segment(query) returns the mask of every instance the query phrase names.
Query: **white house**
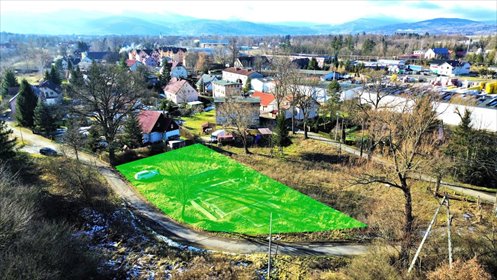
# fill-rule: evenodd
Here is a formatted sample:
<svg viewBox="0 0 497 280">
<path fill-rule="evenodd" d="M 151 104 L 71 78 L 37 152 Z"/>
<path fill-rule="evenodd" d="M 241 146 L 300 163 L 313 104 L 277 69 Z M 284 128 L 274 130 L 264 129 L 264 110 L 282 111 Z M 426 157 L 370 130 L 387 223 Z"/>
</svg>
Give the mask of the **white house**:
<svg viewBox="0 0 497 280">
<path fill-rule="evenodd" d="M 274 79 L 270 77 L 265 77 L 267 78 L 255 78 L 251 80 L 251 86 L 253 90 L 261 92 L 272 92 L 274 89 L 276 85 L 276 83 Z"/>
<path fill-rule="evenodd" d="M 424 57 L 426 59 L 436 59 L 434 58 L 443 59 L 447 59 L 449 56 L 449 52 L 447 48 L 432 48 L 434 49 L 430 49 L 425 52 Z"/>
<path fill-rule="evenodd" d="M 448 76 L 465 75 L 469 74 L 471 65 L 467 62 L 462 62 L 454 60 L 450 60 L 440 65 L 438 70 L 438 74 Z"/>
<path fill-rule="evenodd" d="M 264 76 L 263 75 L 257 72 L 251 70 L 238 68 L 239 67 L 229 67 L 231 68 L 227 68 L 222 71 L 222 79 L 227 81 L 240 83 L 241 85 L 245 85 L 248 78 L 253 79 L 257 78 L 261 78 Z"/>
<path fill-rule="evenodd" d="M 216 98 L 222 98 L 228 96 L 240 96 L 241 94 L 241 84 L 237 82 L 233 82 L 224 80 L 215 80 L 217 81 L 212 81 L 212 89 L 213 97 Z"/>
<path fill-rule="evenodd" d="M 165 116 L 162 112 L 158 111 L 141 111 L 138 115 L 139 122 L 142 132 L 143 139 L 143 143 L 153 143 L 170 140 L 171 139 L 176 139 L 180 137 L 179 127 L 177 123 L 172 119 Z"/>
<path fill-rule="evenodd" d="M 173 78 L 168 85 L 166 85 L 163 89 L 167 99 L 172 101 L 177 104 L 181 104 L 199 100 L 198 99 L 199 93 L 185 80 L 178 80 Z"/>
<path fill-rule="evenodd" d="M 61 87 L 56 85 L 49 81 L 44 81 L 39 84 L 38 88 L 39 92 L 39 98 L 41 98 L 45 104 L 50 105 L 54 105 L 59 104 L 62 100 L 62 91 Z"/>
<path fill-rule="evenodd" d="M 260 100 L 260 107 L 259 109 L 261 117 L 269 119 L 275 119 L 278 113 L 277 106 L 277 102 L 274 95 L 269 93 L 258 92 L 254 92 L 251 97 L 255 98 Z M 291 96 L 285 96 L 281 102 L 280 108 L 285 111 L 285 119 L 291 119 L 293 114 L 296 120 L 303 120 L 304 114 L 301 108 L 297 105 L 292 104 L 292 100 Z M 308 118 L 310 119 L 314 118 L 318 116 L 319 103 L 315 99 L 311 97 L 312 101 L 310 108 L 305 108 L 309 110 Z"/>
</svg>

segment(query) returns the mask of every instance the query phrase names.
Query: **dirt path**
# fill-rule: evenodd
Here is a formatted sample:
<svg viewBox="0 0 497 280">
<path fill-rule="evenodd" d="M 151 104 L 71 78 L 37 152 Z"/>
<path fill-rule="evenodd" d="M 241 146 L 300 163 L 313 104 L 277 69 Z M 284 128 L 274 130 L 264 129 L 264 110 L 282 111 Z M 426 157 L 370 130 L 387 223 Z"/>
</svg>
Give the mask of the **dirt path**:
<svg viewBox="0 0 497 280">
<path fill-rule="evenodd" d="M 141 218 L 152 222 L 152 228 L 162 235 L 176 242 L 186 245 L 190 245 L 198 248 L 228 253 L 239 253 L 243 254 L 258 253 L 267 253 L 267 241 L 260 239 L 253 238 L 235 239 L 224 238 L 205 232 L 195 230 L 179 224 L 169 218 L 149 203 L 111 167 L 90 154 L 80 153 L 80 158 L 84 163 L 95 165 L 106 180 L 115 193 L 121 197 L 126 204 L 135 214 Z M 314 243 L 285 243 L 273 241 L 274 250 L 279 254 L 302 256 L 306 255 L 325 256 L 350 256 L 364 254 L 367 250 L 367 245 L 347 243 L 328 242 Z M 74 157 L 73 153 L 67 149 L 63 149 L 61 145 L 43 137 L 24 130 L 22 133 L 25 145 L 21 150 L 31 153 L 38 153 L 40 147 L 50 147 L 60 151 L 64 150 L 67 156 Z M 20 138 L 20 132 L 18 128 L 12 127 L 16 137 Z"/>
</svg>

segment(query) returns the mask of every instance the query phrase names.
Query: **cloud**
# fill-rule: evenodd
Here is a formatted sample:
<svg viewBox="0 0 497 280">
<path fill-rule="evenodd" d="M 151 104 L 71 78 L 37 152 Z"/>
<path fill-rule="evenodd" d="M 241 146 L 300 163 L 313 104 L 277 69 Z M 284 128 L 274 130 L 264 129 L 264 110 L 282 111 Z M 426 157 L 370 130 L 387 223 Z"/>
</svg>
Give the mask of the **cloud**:
<svg viewBox="0 0 497 280">
<path fill-rule="evenodd" d="M 421 1 L 417 2 L 409 2 L 408 5 L 413 8 L 418 9 L 439 9 L 441 8 L 439 5 L 432 2 L 424 1 Z"/>
</svg>

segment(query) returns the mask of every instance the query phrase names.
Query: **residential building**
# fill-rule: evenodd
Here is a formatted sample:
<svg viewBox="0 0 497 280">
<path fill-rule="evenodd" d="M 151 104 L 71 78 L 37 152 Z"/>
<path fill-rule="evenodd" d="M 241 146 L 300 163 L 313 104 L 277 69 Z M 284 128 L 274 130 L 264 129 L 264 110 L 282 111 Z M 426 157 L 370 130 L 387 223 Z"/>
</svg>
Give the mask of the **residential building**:
<svg viewBox="0 0 497 280">
<path fill-rule="evenodd" d="M 426 59 L 448 59 L 449 57 L 449 50 L 446 48 L 432 48 L 434 49 L 430 49 L 425 52 L 424 57 Z"/>
<path fill-rule="evenodd" d="M 469 74 L 471 65 L 467 62 L 460 61 L 454 60 L 449 60 L 439 66 L 438 74 L 448 76 L 466 75 Z"/>
<path fill-rule="evenodd" d="M 169 84 L 164 87 L 164 93 L 166 96 L 166 98 L 172 101 L 177 104 L 181 104 L 199 100 L 198 99 L 198 92 L 185 80 L 179 80 L 172 78 Z"/>
<path fill-rule="evenodd" d="M 272 92 L 274 89 L 276 85 L 276 81 L 272 78 L 270 77 L 267 77 L 263 78 L 259 78 L 251 79 L 251 86 L 253 90 L 261 92 Z"/>
<path fill-rule="evenodd" d="M 212 81 L 212 89 L 213 97 L 218 98 L 222 98 L 228 96 L 240 96 L 241 94 L 242 85 L 241 84 L 237 82 L 227 81 L 223 79 L 224 80 L 220 80 Z"/>
<path fill-rule="evenodd" d="M 240 67 L 229 67 L 231 68 L 227 68 L 222 71 L 222 79 L 227 81 L 240 83 L 241 85 L 245 85 L 246 81 L 247 81 L 249 77 L 250 79 L 261 78 L 263 77 L 263 75 L 257 72 L 251 70 L 239 68 Z"/>
<path fill-rule="evenodd" d="M 260 100 L 260 107 L 259 109 L 261 118 L 271 119 L 275 119 L 278 113 L 278 109 L 277 102 L 274 95 L 270 93 L 255 92 L 250 96 Z M 281 102 L 280 107 L 281 110 L 284 110 L 286 119 L 291 119 L 293 114 L 296 120 L 303 120 L 304 116 L 302 109 L 298 106 L 293 104 L 291 96 L 285 96 Z M 318 114 L 319 104 L 312 96 L 312 105 L 308 108 L 309 112 L 308 117 L 310 119 L 316 118 Z"/>
<path fill-rule="evenodd" d="M 440 68 L 441 65 L 445 63 L 445 60 L 432 60 L 428 63 L 430 64 L 430 68 L 429 68 L 432 73 L 439 74 Z"/>
<path fill-rule="evenodd" d="M 186 48 L 178 47 L 174 47 L 169 46 L 165 47 L 162 47 L 157 50 L 160 54 L 160 58 L 163 58 L 168 57 L 172 59 L 174 61 L 181 63 L 185 66 L 185 59 L 187 51 L 187 49 Z"/>
<path fill-rule="evenodd" d="M 212 82 L 216 81 L 221 80 L 221 75 L 220 75 L 203 74 L 200 78 L 196 83 L 197 91 L 201 93 L 202 92 L 212 95 L 213 91 L 213 87 Z"/>
<path fill-rule="evenodd" d="M 266 70 L 270 69 L 270 64 L 268 58 L 265 56 L 242 56 L 237 58 L 234 64 L 235 67 L 243 68 L 248 69 L 253 69 L 257 71 Z"/>
<path fill-rule="evenodd" d="M 149 143 L 155 143 L 163 141 L 167 141 L 171 139 L 178 139 L 180 136 L 179 127 L 177 123 L 172 119 L 165 116 L 162 112 L 158 111 L 141 111 L 138 115 L 138 120 L 142 131 L 143 141 L 144 144 Z"/>
<path fill-rule="evenodd" d="M 252 126 L 258 126 L 260 122 L 259 116 L 260 100 L 259 98 L 255 98 L 239 96 L 234 96 L 236 97 L 231 97 L 231 101 L 229 102 L 242 103 L 245 108 L 249 108 L 250 124 Z M 226 98 L 215 98 L 214 101 L 216 109 L 216 124 L 220 125 L 224 125 L 228 124 L 227 118 L 220 112 L 219 107 L 226 102 Z"/>
<path fill-rule="evenodd" d="M 62 89 L 60 86 L 56 85 L 50 81 L 44 81 L 40 83 L 38 87 L 39 93 L 38 97 L 46 104 L 49 105 L 54 105 L 59 104 L 62 100 Z"/>
<path fill-rule="evenodd" d="M 171 69 L 170 76 L 173 77 L 180 79 L 186 79 L 188 76 L 188 72 L 186 68 L 180 63 L 174 61 Z"/>
</svg>

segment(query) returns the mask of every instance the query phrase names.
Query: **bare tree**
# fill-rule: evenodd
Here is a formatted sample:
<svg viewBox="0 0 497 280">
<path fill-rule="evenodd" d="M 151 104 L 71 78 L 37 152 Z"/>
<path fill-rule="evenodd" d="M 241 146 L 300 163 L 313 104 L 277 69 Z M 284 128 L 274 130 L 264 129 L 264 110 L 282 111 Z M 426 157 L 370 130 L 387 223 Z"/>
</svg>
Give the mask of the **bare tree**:
<svg viewBox="0 0 497 280">
<path fill-rule="evenodd" d="M 118 132 L 125 119 L 125 116 L 140 107 L 142 98 L 146 97 L 148 92 L 144 83 L 143 77 L 138 74 L 129 72 L 115 65 L 103 65 L 93 64 L 89 70 L 85 82 L 80 85 L 70 85 L 68 89 L 72 97 L 81 105 L 73 106 L 72 111 L 81 117 L 94 119 L 102 132 L 108 144 L 109 158 L 112 165 L 115 159 L 115 150 L 116 146 L 115 139 Z"/>
<path fill-rule="evenodd" d="M 85 142 L 83 137 L 80 133 L 80 125 L 77 121 L 73 121 L 69 126 L 64 136 L 64 143 L 70 147 L 73 151 L 75 155 L 77 161 L 79 161 L 79 155 L 78 153 L 80 149 L 84 146 L 84 142 Z"/>
<path fill-rule="evenodd" d="M 402 191 L 404 198 L 404 217 L 401 241 L 401 248 L 399 257 L 403 264 L 407 265 L 410 250 L 413 244 L 413 227 L 414 217 L 412 212 L 411 179 L 424 170 L 431 162 L 430 158 L 437 146 L 433 145 L 437 139 L 435 131 L 438 123 L 434 105 L 438 102 L 434 94 L 417 92 L 407 96 L 401 108 L 396 111 L 388 110 L 380 110 L 374 112 L 376 120 L 381 123 L 382 129 L 379 133 L 388 148 L 388 157 L 393 164 L 384 166 L 380 173 L 370 173 L 366 172 L 360 175 L 353 181 L 357 184 L 372 184 L 379 183 Z"/>
<path fill-rule="evenodd" d="M 228 48 L 229 48 L 230 56 L 230 66 L 234 66 L 234 64 L 239 54 L 239 49 L 236 38 L 231 38 L 230 41 Z"/>
<path fill-rule="evenodd" d="M 295 79 L 297 72 L 297 68 L 288 58 L 284 57 L 274 57 L 271 65 L 274 72 L 275 86 L 272 93 L 275 96 L 276 106 L 279 113 L 280 111 L 283 100 L 289 95 L 293 84 L 294 86 Z"/>
<path fill-rule="evenodd" d="M 246 154 L 250 154 L 250 151 L 248 149 L 248 136 L 249 138 L 248 130 L 251 125 L 253 125 L 255 120 L 258 120 L 258 116 L 259 112 L 257 108 L 256 109 L 252 108 L 252 103 L 247 102 L 246 98 L 240 97 L 227 97 L 224 103 L 219 106 L 218 111 L 218 115 L 225 121 L 225 125 L 234 129 L 237 133 L 241 139 L 243 144 L 244 150 Z"/>
<path fill-rule="evenodd" d="M 292 86 L 291 95 L 292 100 L 291 104 L 292 110 L 292 131 L 294 131 L 295 115 L 295 106 L 300 110 L 299 115 L 301 114 L 304 131 L 304 139 L 308 139 L 308 128 L 307 128 L 310 115 L 312 111 L 316 106 L 316 102 L 313 96 L 313 94 L 315 87 L 318 83 L 318 80 L 310 79 L 304 79 L 303 77 L 299 76 L 295 82 L 294 86 Z"/>
</svg>

